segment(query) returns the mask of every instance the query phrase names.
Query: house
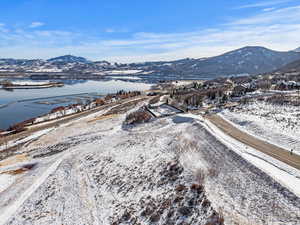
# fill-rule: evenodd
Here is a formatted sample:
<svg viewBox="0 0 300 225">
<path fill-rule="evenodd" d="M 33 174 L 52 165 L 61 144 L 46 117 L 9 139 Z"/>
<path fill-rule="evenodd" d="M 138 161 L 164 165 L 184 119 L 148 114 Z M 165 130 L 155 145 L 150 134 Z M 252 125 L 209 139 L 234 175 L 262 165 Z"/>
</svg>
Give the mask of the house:
<svg viewBox="0 0 300 225">
<path fill-rule="evenodd" d="M 282 90 L 286 90 L 299 89 L 300 87 L 300 82 L 293 81 L 289 81 L 281 80 L 277 82 L 276 87 L 277 89 Z"/>
</svg>

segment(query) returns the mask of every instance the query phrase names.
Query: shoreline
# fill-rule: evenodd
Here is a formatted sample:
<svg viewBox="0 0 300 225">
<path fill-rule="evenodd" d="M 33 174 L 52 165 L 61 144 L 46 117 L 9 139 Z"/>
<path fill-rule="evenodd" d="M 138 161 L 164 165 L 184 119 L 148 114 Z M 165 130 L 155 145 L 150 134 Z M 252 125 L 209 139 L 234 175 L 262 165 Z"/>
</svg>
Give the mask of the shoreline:
<svg viewBox="0 0 300 225">
<path fill-rule="evenodd" d="M 67 115 L 49 120 L 48 120 L 25 126 L 26 130 L 23 131 L 19 133 L 13 134 L 7 136 L 1 137 L 0 135 L 0 145 L 1 143 L 1 139 L 14 136 L 20 134 L 24 133 L 24 132 L 28 131 L 32 128 L 49 124 L 55 123 L 60 121 L 61 120 L 67 120 L 70 118 L 75 117 L 73 118 L 80 117 L 81 117 L 81 115 L 89 114 L 105 108 L 107 107 L 116 105 L 124 103 L 124 102 L 138 99 L 143 99 L 149 97 L 145 95 L 140 95 L 138 96 L 132 97 L 125 99 L 120 99 L 119 101 L 113 102 L 95 107 L 87 110 L 77 112 Z M 8 105 L 16 103 L 17 102 L 11 102 L 13 103 L 5 104 L 7 105 L 3 107 L 5 107 Z M 21 100 L 21 102 L 25 101 L 26 100 Z M 75 95 L 71 95 L 74 96 L 79 95 L 77 94 Z M 1 105 L 0 107 L 1 109 Z"/>
<path fill-rule="evenodd" d="M 33 101 L 42 100 L 46 100 L 54 98 L 69 97 L 85 95 L 87 95 L 98 94 L 94 92 L 91 93 L 85 93 L 73 94 L 67 95 L 53 96 L 38 98 L 27 99 L 19 100 L 11 102 L 4 104 L 0 104 L 0 110 L 9 106 L 16 103 L 28 102 Z M 100 97 L 104 95 L 99 95 L 99 97 Z"/>
<path fill-rule="evenodd" d="M 2 84 L 2 88 L 1 89 L 33 89 L 39 89 L 48 88 L 59 87 L 63 87 L 64 85 L 63 83 L 59 82 L 52 83 L 50 82 L 51 83 L 37 84 L 14 84 L 14 83 L 7 85 Z"/>
<path fill-rule="evenodd" d="M 85 117 L 89 116 L 102 110 L 108 109 L 111 107 L 113 107 L 124 104 L 134 101 L 142 101 L 152 97 L 150 97 L 143 95 L 139 95 L 141 96 L 137 96 L 130 98 L 126 99 L 122 99 L 116 102 L 113 102 L 105 105 L 99 106 L 90 110 L 76 113 L 59 118 L 54 119 L 49 121 L 46 121 L 39 123 L 27 126 L 25 130 L 19 133 L 12 134 L 7 136 L 0 137 L 0 147 L 7 143 L 11 141 L 15 141 L 24 139 L 29 136 L 39 131 L 46 130 L 44 129 L 54 128 Z M 15 149 L 27 144 L 27 142 L 25 142 L 17 145 L 11 146 L 7 148 L 0 150 L 1 153 L 5 152 L 9 153 L 10 151 L 14 151 Z"/>
</svg>

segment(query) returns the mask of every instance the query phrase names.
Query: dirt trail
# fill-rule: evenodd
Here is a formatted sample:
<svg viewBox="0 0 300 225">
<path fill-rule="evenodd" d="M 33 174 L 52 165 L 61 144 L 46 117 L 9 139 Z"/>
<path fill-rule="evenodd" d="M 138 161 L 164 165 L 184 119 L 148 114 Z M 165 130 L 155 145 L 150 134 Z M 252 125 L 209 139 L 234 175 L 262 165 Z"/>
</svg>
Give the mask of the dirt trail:
<svg viewBox="0 0 300 225">
<path fill-rule="evenodd" d="M 297 169 L 300 169 L 300 156 L 295 154 L 290 155 L 290 152 L 284 149 L 277 146 L 261 140 L 244 132 L 243 132 L 219 116 L 217 115 L 210 115 L 205 117 L 208 119 L 215 125 L 225 133 L 229 135 L 237 140 L 262 152 L 293 167 Z"/>
</svg>

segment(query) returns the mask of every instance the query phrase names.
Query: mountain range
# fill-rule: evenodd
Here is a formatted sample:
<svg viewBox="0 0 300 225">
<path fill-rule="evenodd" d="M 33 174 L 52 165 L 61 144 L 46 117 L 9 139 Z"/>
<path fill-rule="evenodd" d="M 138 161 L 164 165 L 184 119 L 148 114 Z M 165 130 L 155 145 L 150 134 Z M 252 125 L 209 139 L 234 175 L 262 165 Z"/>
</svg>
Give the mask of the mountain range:
<svg viewBox="0 0 300 225">
<path fill-rule="evenodd" d="M 300 47 L 294 50 L 296 52 L 300 52 Z"/>
<path fill-rule="evenodd" d="M 116 74 L 120 71 L 135 71 L 135 75 L 143 75 L 152 76 L 162 79 L 193 79 L 212 78 L 220 76 L 226 76 L 242 74 L 259 74 L 277 70 L 295 61 L 300 60 L 300 48 L 292 51 L 281 52 L 272 50 L 258 46 L 248 46 L 218 56 L 198 59 L 188 58 L 179 60 L 169 61 L 134 63 L 124 64 L 112 63 L 105 61 L 91 61 L 84 58 L 70 55 L 62 56 L 46 60 L 36 59 L 31 60 L 21 59 L 0 59 L 0 72 L 49 72 L 47 73 L 56 72 L 88 74 L 94 74 L 103 75 L 111 73 Z"/>
</svg>

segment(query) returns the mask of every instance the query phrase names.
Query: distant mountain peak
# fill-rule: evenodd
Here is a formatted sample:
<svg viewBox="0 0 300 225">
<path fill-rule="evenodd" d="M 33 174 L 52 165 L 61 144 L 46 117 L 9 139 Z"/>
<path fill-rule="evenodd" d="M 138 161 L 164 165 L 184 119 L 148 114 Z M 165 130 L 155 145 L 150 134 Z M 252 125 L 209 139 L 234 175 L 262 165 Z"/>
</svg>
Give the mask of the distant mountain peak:
<svg viewBox="0 0 300 225">
<path fill-rule="evenodd" d="M 81 57 L 70 55 L 63 55 L 65 56 L 61 56 L 53 58 L 46 60 L 49 62 L 54 62 L 71 63 L 86 63 L 90 62 L 86 59 L 87 58 Z"/>
<path fill-rule="evenodd" d="M 300 52 L 300 47 L 294 50 L 296 52 Z"/>
</svg>

